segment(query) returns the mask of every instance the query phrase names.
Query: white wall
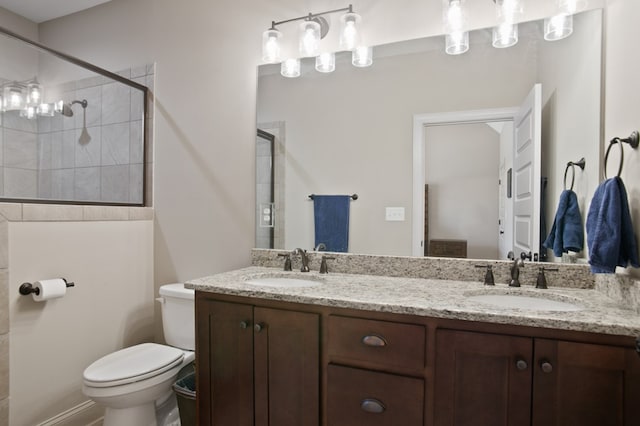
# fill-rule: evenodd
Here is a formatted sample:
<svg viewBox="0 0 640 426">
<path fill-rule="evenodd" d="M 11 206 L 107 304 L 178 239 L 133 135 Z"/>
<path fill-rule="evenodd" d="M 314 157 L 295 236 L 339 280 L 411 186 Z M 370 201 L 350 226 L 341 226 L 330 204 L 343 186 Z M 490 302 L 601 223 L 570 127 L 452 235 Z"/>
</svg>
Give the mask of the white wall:
<svg viewBox="0 0 640 426">
<path fill-rule="evenodd" d="M 637 24 L 640 14 L 640 3 L 636 0 L 609 0 L 607 4 L 606 17 L 606 35 L 605 48 L 607 61 L 605 72 L 605 102 L 604 139 L 602 143 L 602 156 L 609 142 L 613 137 L 626 137 L 634 130 L 640 130 L 640 105 L 637 101 L 637 95 L 640 91 L 640 74 L 636 71 L 640 65 L 640 59 L 637 54 L 640 37 L 640 28 Z M 624 168 L 621 175 L 627 189 L 636 236 L 640 230 L 640 149 L 633 150 L 629 146 L 625 146 Z M 615 174 L 617 169 L 617 159 L 612 153 L 608 176 Z M 640 270 L 632 269 L 627 271 L 636 278 L 640 278 Z"/>
<path fill-rule="evenodd" d="M 542 85 L 543 93 L 543 123 L 542 176 L 548 177 L 546 204 L 547 234 L 552 226 L 560 194 L 564 188 L 564 173 L 567 162 L 571 161 L 576 162 L 584 157 L 586 162 L 585 171 L 575 167 L 575 184 L 573 189 L 576 193 L 584 223 L 588 212 L 589 202 L 599 182 L 600 166 L 600 153 L 599 144 L 601 133 L 600 115 L 601 111 L 601 68 L 602 32 L 593 30 L 600 27 L 603 18 L 601 13 L 591 12 L 587 14 L 579 14 L 574 17 L 574 31 L 571 36 L 561 41 L 545 44 L 545 48 L 540 50 L 538 66 L 539 81 Z M 567 173 L 567 185 L 571 185 L 571 171 Z M 586 242 L 585 238 L 585 249 L 579 257 L 587 257 Z M 549 260 L 553 260 L 553 252 L 548 250 Z M 558 123 L 575 123 L 572 125 L 562 125 Z"/>
<path fill-rule="evenodd" d="M 119 348 L 146 341 L 153 341 L 154 333 L 153 249 L 153 222 L 146 221 L 78 222 L 10 222 L 9 227 L 9 290 L 11 334 L 10 357 L 11 364 L 10 375 L 11 395 L 10 426 L 32 426 L 86 400 L 81 391 L 83 370 L 95 360 Z M 62 276 L 76 285 L 62 298 L 36 304 L 29 296 L 20 296 L 17 289 L 21 283 Z"/>
<path fill-rule="evenodd" d="M 428 126 L 425 130 L 425 183 L 429 185 L 429 239 L 458 239 L 467 241 L 467 257 L 475 259 L 498 259 L 498 189 L 500 150 L 500 136 L 494 129 L 483 123 L 439 126 Z"/>
</svg>

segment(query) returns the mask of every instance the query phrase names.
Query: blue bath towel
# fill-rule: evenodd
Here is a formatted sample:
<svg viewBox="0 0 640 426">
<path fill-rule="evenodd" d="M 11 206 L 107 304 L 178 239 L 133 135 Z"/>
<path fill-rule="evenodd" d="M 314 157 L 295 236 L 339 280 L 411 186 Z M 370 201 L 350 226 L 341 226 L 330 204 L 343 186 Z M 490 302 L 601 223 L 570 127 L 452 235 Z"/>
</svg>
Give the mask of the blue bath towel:
<svg viewBox="0 0 640 426">
<path fill-rule="evenodd" d="M 581 215 L 576 194 L 571 190 L 564 190 L 561 194 L 554 221 L 549 235 L 542 245 L 553 250 L 554 256 L 561 257 L 563 253 L 570 251 L 577 252 L 582 251 L 584 244 L 584 234 Z"/>
<path fill-rule="evenodd" d="M 590 255 L 589 261 L 592 273 L 614 273 L 616 266 L 626 267 L 630 265 L 634 267 L 639 267 L 637 245 L 631 219 L 625 185 L 618 176 L 607 180 L 600 184 L 593 197 L 587 218 L 586 226 L 587 230 L 587 239 Z"/>
<path fill-rule="evenodd" d="M 348 252 L 349 222 L 349 212 L 351 196 L 347 195 L 314 195 L 314 211 L 315 233 L 315 247 L 324 242 L 327 251 L 340 252 Z"/>
</svg>

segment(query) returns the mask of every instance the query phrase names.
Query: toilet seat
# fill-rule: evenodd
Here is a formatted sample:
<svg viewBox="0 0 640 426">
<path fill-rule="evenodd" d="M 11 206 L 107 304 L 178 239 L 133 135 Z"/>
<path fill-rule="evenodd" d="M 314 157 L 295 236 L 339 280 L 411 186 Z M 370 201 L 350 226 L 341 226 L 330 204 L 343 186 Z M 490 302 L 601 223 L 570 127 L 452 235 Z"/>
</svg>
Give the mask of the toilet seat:
<svg viewBox="0 0 640 426">
<path fill-rule="evenodd" d="M 112 387 L 135 382 L 159 375 L 182 363 L 184 356 L 184 351 L 173 347 L 151 343 L 143 343 L 114 352 L 99 359 L 86 368 L 83 375 L 84 383 L 87 386 L 101 388 Z"/>
</svg>

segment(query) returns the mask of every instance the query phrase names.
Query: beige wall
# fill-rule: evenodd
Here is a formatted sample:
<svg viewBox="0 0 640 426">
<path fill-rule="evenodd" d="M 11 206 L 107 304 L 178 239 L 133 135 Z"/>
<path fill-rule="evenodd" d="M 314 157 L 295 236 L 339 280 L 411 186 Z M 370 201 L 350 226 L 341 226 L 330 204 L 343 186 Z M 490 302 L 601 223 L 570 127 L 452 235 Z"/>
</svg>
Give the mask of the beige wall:
<svg viewBox="0 0 640 426">
<path fill-rule="evenodd" d="M 10 248 L 9 273 L 9 295 L 11 332 L 10 359 L 11 408 L 9 424 L 13 426 L 32 426 L 86 400 L 81 391 L 83 370 L 95 360 L 119 348 L 146 341 L 152 341 L 154 333 L 153 248 L 153 224 L 151 220 L 139 221 L 35 222 L 10 222 L 8 243 Z M 64 297 L 40 303 L 34 302 L 30 296 L 21 296 L 17 290 L 21 283 L 62 276 L 75 284 Z"/>
<path fill-rule="evenodd" d="M 498 259 L 498 188 L 500 153 L 500 136 L 494 129 L 483 123 L 442 126 L 430 126 L 425 129 L 425 180 L 429 187 L 429 239 L 457 239 L 467 241 L 467 257 L 475 259 Z"/>
</svg>

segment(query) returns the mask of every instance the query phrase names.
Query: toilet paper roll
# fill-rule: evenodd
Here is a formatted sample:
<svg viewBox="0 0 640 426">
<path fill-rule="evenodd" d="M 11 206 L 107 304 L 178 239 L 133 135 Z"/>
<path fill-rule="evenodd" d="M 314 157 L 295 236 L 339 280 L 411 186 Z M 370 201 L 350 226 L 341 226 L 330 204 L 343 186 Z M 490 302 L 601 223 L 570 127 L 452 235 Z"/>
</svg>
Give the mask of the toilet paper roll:
<svg viewBox="0 0 640 426">
<path fill-rule="evenodd" d="M 62 297 L 66 294 L 66 282 L 61 278 L 54 279 L 50 279 L 33 282 L 33 287 L 39 291 L 32 293 L 33 300 L 39 302 Z"/>
</svg>

